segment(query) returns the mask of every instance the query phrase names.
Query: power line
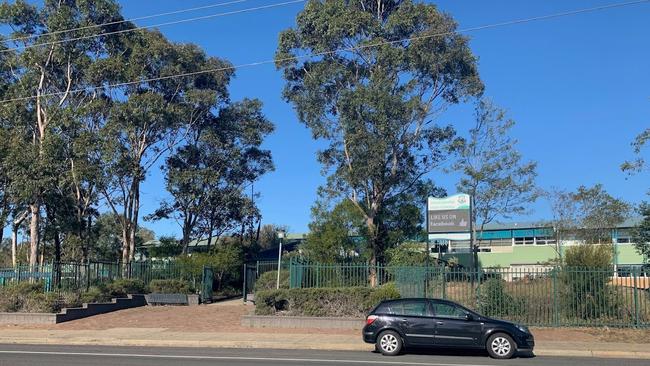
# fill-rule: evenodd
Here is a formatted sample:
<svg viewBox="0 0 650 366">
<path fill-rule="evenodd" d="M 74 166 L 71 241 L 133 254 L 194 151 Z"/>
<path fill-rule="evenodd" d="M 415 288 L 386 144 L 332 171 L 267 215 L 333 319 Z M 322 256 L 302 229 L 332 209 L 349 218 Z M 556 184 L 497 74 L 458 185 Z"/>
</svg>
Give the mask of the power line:
<svg viewBox="0 0 650 366">
<path fill-rule="evenodd" d="M 94 24 L 86 26 L 66 29 L 39 34 L 5 39 L 6 42 L 12 42 L 50 35 L 89 29 L 97 28 L 110 25 L 114 25 L 128 22 L 132 22 L 159 17 L 173 15 L 218 7 L 249 1 L 250 0 L 234 0 L 231 1 L 184 9 L 149 15 L 126 19 L 104 23 L 98 24 Z"/>
<path fill-rule="evenodd" d="M 349 52 L 382 46 L 443 36 L 501 27 L 557 18 L 597 11 L 645 3 L 649 3 L 650 0 L 638 0 L 624 3 L 619 3 L 552 14 L 508 21 L 467 28 L 446 32 L 417 36 L 390 41 L 383 41 L 365 45 L 349 47 L 297 56 L 293 56 L 275 59 L 271 59 L 235 65 L 170 75 L 144 79 L 133 81 L 70 90 L 68 93 L 88 92 L 106 88 L 110 89 L 137 84 L 199 75 L 203 74 L 244 68 L 280 62 L 291 61 L 335 54 L 339 52 Z M 0 100 L 0 104 L 35 99 L 39 96 L 31 96 Z M 41 95 L 41 97 L 57 96 L 65 94 L 67 92 L 54 92 Z"/>
<path fill-rule="evenodd" d="M 132 32 L 138 30 L 154 28 L 164 26 L 173 25 L 196 21 L 231 15 L 250 12 L 305 2 L 306 0 L 292 0 L 283 2 L 249 8 L 232 11 L 189 18 L 144 26 L 92 35 L 83 36 L 60 40 L 40 43 L 23 46 L 19 46 L 12 48 L 8 48 L 0 51 L 2 53 L 18 50 L 22 50 L 41 46 L 61 44 L 74 41 L 103 36 Z"/>
</svg>

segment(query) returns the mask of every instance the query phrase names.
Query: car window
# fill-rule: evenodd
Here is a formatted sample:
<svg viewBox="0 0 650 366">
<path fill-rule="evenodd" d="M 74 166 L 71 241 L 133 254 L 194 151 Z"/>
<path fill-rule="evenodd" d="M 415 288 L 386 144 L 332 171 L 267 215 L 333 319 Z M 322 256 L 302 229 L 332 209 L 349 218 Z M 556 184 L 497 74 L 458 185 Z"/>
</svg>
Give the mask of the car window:
<svg viewBox="0 0 650 366">
<path fill-rule="evenodd" d="M 377 314 L 394 314 L 394 303 L 382 303 L 375 309 L 374 313 Z"/>
<path fill-rule="evenodd" d="M 432 304 L 434 311 L 435 316 L 453 318 L 460 318 L 464 319 L 466 316 L 466 311 L 459 307 L 451 304 L 445 303 L 438 303 L 434 302 Z"/>
<path fill-rule="evenodd" d="M 425 301 L 405 301 L 401 303 L 403 307 L 402 311 L 402 315 L 411 316 L 426 316 L 430 314 L 428 314 L 427 305 Z"/>
</svg>

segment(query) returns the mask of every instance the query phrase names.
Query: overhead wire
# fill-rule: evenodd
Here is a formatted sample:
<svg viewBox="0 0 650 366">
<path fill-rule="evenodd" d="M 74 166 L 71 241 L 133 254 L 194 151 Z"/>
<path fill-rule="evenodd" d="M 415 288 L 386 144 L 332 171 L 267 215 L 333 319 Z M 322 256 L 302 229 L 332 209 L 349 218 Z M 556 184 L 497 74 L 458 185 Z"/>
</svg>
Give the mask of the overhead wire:
<svg viewBox="0 0 650 366">
<path fill-rule="evenodd" d="M 225 12 L 183 19 L 143 26 L 96 34 L 76 37 L 27 45 L 13 47 L 0 50 L 0 53 L 4 53 L 12 51 L 23 50 L 42 46 L 55 45 L 92 38 L 132 32 L 139 30 L 148 29 L 191 22 L 196 21 L 232 15 L 251 12 L 284 6 L 305 2 L 306 0 L 291 0 L 289 1 L 281 2 Z"/>
<path fill-rule="evenodd" d="M 197 7 L 182 9 L 166 12 L 148 15 L 125 19 L 79 27 L 72 28 L 54 31 L 38 34 L 4 39 L 5 42 L 13 42 L 46 36 L 64 33 L 90 29 L 136 21 L 184 13 L 230 5 L 250 1 L 248 0 L 235 0 L 231 1 L 206 5 Z"/>
<path fill-rule="evenodd" d="M 105 85 L 74 89 L 64 92 L 55 92 L 43 94 L 39 97 L 45 97 L 62 95 L 69 93 L 89 92 L 101 89 L 111 89 L 126 86 L 157 81 L 186 77 L 256 66 L 271 64 L 278 62 L 295 61 L 334 54 L 341 52 L 348 52 L 361 50 L 370 48 L 443 36 L 508 26 L 563 17 L 585 13 L 645 3 L 649 3 L 650 0 L 638 0 L 621 3 L 612 4 L 557 13 L 546 15 L 507 21 L 460 29 L 453 31 L 422 35 L 389 41 L 382 41 L 358 46 L 348 47 L 302 55 L 271 59 L 235 65 L 196 71 L 136 80 Z M 0 104 L 35 99 L 39 96 L 31 95 L 33 96 L 22 97 L 0 100 Z"/>
</svg>

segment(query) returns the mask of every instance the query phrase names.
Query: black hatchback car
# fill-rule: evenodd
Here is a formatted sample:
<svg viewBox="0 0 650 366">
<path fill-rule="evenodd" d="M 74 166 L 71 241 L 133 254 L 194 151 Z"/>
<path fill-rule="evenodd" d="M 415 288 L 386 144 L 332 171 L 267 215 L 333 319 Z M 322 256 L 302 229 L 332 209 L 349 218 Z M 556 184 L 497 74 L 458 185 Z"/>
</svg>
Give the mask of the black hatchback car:
<svg viewBox="0 0 650 366">
<path fill-rule="evenodd" d="M 397 355 L 406 347 L 432 347 L 486 349 L 491 357 L 499 359 L 507 359 L 513 357 L 517 351 L 532 351 L 534 347 L 534 339 L 527 327 L 512 323 L 489 318 L 478 314 L 456 303 L 445 300 L 415 298 L 384 301 L 375 307 L 368 316 L 362 332 L 364 342 L 376 344 L 376 350 L 385 355 Z"/>
</svg>

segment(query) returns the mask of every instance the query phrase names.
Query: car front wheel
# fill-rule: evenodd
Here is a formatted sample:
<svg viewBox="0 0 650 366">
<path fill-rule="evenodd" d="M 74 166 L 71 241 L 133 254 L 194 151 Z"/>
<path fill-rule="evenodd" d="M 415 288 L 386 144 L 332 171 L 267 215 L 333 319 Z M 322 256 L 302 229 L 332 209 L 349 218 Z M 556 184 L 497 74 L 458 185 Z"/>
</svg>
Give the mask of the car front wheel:
<svg viewBox="0 0 650 366">
<path fill-rule="evenodd" d="M 399 334 L 393 331 L 386 331 L 381 333 L 377 339 L 376 347 L 383 355 L 388 356 L 393 356 L 398 355 L 401 351 L 403 344 L 402 340 Z"/>
<path fill-rule="evenodd" d="M 491 357 L 497 359 L 509 359 L 513 357 L 516 351 L 516 346 L 513 340 L 509 335 L 502 333 L 496 333 L 489 337 L 486 346 L 488 352 Z"/>
</svg>

